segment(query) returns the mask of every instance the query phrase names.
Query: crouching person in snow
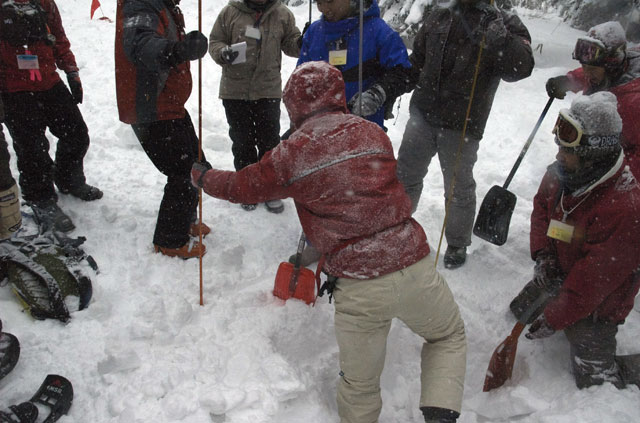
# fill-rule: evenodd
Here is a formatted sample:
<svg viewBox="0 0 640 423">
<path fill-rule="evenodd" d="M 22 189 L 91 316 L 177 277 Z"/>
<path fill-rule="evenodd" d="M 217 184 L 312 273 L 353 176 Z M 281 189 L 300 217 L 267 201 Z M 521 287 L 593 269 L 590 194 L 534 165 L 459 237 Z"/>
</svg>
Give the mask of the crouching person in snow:
<svg viewBox="0 0 640 423">
<path fill-rule="evenodd" d="M 640 385 L 640 354 L 632 356 L 616 356 L 616 332 L 631 310 L 640 284 L 640 228 L 640 186 L 630 170 L 619 143 L 623 123 L 616 109 L 616 97 L 607 91 L 577 98 L 568 109 L 561 110 L 554 131 L 556 143 L 559 147 L 555 163 L 549 167 L 534 199 L 530 239 L 531 256 L 536 262 L 534 277 L 512 302 L 510 308 L 523 323 L 533 322 L 526 337 L 530 339 L 545 338 L 562 329 L 570 344 L 571 365 L 578 388 L 610 382 L 620 388 L 628 384 Z M 534 302 L 542 296 L 552 298 L 530 317 L 529 310 L 536 308 Z"/>
<path fill-rule="evenodd" d="M 58 197 L 54 185 L 63 193 L 72 195 L 85 201 L 97 200 L 103 196 L 102 191 L 86 183 L 83 165 L 83 160 L 90 143 L 88 130 L 78 106 L 83 100 L 83 90 L 75 58 L 64 30 L 59 12 L 53 0 L 30 1 L 26 0 L 4 1 L 0 8 L 0 85 L 6 116 L 5 123 L 12 138 L 20 175 L 19 182 L 24 200 L 31 206 L 38 222 L 45 230 L 50 228 L 62 232 L 69 232 L 75 228 L 73 223 L 57 204 Z M 46 128 L 58 139 L 54 162 L 49 155 L 49 142 L 45 134 Z M 58 68 L 66 73 L 69 89 L 65 86 L 57 72 Z"/>
<path fill-rule="evenodd" d="M 325 62 L 308 62 L 295 69 L 285 88 L 283 98 L 295 131 L 257 163 L 236 172 L 213 169 L 197 164 L 192 171 L 192 181 L 209 195 L 236 203 L 261 202 L 277 198 L 293 198 L 303 230 L 310 241 L 325 256 L 324 271 L 337 278 L 333 292 L 335 300 L 335 329 L 340 352 L 341 377 L 338 388 L 338 412 L 343 423 L 376 422 L 381 409 L 380 376 L 384 365 L 387 336 L 393 317 L 399 318 L 426 340 L 422 352 L 422 389 L 420 405 L 428 422 L 455 422 L 460 412 L 465 371 L 466 347 L 464 328 L 457 305 L 445 281 L 435 269 L 423 229 L 411 216 L 411 202 L 396 176 L 396 164 L 390 140 L 377 124 L 348 113 L 343 79 L 339 70 Z"/>
<path fill-rule="evenodd" d="M 549 97 L 563 99 L 568 91 L 578 92 L 582 91 L 586 94 L 602 91 L 609 91 L 617 96 L 618 104 L 618 111 L 622 119 L 623 125 L 621 143 L 632 170 L 636 176 L 640 175 L 640 107 L 640 51 L 636 49 L 627 49 L 627 42 L 624 30 L 619 22 L 607 22 L 590 28 L 586 37 L 582 37 L 577 40 L 572 57 L 579 61 L 582 66 L 564 75 L 551 78 L 546 82 L 546 87 Z"/>
<path fill-rule="evenodd" d="M 201 32 L 193 31 L 185 35 L 183 15 L 177 5 L 180 0 L 119 0 L 117 7 L 115 54 L 117 100 L 120 120 L 131 125 L 144 150 L 158 170 L 168 177 L 160 206 L 153 241 L 155 251 L 165 255 L 187 259 L 205 254 L 206 248 L 197 241 L 191 242 L 189 236 L 207 235 L 211 230 L 203 223 L 196 222 L 197 192 L 190 183 L 190 171 L 193 163 L 198 159 L 199 143 L 190 116 L 184 106 L 191 92 L 192 84 L 189 61 L 203 57 L 207 50 L 207 39 Z"/>
</svg>

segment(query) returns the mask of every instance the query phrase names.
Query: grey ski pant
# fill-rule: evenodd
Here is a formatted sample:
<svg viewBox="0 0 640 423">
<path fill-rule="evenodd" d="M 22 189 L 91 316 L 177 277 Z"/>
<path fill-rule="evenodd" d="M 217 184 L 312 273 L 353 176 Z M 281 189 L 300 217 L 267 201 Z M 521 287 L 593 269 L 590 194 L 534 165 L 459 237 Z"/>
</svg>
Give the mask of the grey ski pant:
<svg viewBox="0 0 640 423">
<path fill-rule="evenodd" d="M 440 128 L 430 125 L 424 118 L 420 111 L 412 107 L 398 155 L 397 174 L 412 202 L 414 212 L 417 208 L 423 188 L 423 179 L 427 174 L 430 162 L 437 152 L 443 176 L 445 204 L 451 193 L 451 188 L 462 131 Z M 455 185 L 453 191 L 453 195 L 448 213 L 445 235 L 448 244 L 457 247 L 462 247 L 470 245 L 476 205 L 476 185 L 473 175 L 473 168 L 477 159 L 477 153 L 480 140 L 467 135 L 461 147 L 459 160 L 455 177 Z"/>
<path fill-rule="evenodd" d="M 380 391 L 380 379 L 386 355 L 387 337 L 393 318 L 398 318 L 425 340 L 421 355 L 421 394 L 419 406 L 439 407 L 460 412 L 463 392 L 466 362 L 466 341 L 464 327 L 457 305 L 445 280 L 436 270 L 431 257 L 427 257 L 404 269 L 374 279 L 362 280 L 338 278 L 334 292 L 335 306 L 335 329 L 339 350 L 341 377 L 338 383 L 337 402 L 341 423 L 376 423 L 382 406 Z"/>
</svg>

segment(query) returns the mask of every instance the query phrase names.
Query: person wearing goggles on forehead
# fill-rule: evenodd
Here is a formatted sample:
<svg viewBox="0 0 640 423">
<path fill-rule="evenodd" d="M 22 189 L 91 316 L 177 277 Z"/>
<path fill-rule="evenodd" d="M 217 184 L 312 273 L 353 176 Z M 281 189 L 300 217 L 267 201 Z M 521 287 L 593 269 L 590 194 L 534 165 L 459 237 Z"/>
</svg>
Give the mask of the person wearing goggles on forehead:
<svg viewBox="0 0 640 423">
<path fill-rule="evenodd" d="M 618 22 L 606 22 L 590 29 L 585 37 L 580 37 L 576 42 L 573 53 L 573 58 L 579 61 L 582 66 L 564 75 L 551 78 L 547 81 L 546 88 L 550 97 L 563 99 L 568 91 L 577 92 L 581 91 L 586 94 L 602 91 L 609 91 L 616 95 L 618 102 L 618 110 L 623 122 L 621 144 L 630 163 L 632 170 L 636 175 L 640 175 L 640 121 L 636 117 L 640 115 L 640 52 L 638 48 L 627 49 L 627 42 L 624 30 Z"/>
<path fill-rule="evenodd" d="M 640 222 L 636 214 L 640 206 L 640 186 L 630 170 L 620 145 L 622 123 L 615 96 L 607 91 L 576 98 L 570 108 L 561 110 L 553 131 L 558 149 L 555 163 L 549 166 L 535 197 L 531 221 L 530 244 L 531 257 L 536 261 L 533 278 L 514 299 L 510 305 L 511 312 L 520 320 L 541 295 L 548 298 L 525 323 L 531 324 L 527 338 L 533 340 L 549 337 L 557 331 L 563 331 L 569 342 L 572 368 L 576 384 L 579 389 L 608 382 L 619 388 L 632 384 L 640 386 L 640 355 L 616 356 L 616 333 L 633 307 L 640 284 Z"/>
</svg>

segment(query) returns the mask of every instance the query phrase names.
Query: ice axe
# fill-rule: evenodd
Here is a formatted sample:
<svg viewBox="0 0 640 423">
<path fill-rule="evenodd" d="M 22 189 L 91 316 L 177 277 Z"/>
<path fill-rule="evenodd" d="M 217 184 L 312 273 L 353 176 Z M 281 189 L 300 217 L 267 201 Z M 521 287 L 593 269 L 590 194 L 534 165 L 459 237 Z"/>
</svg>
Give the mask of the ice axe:
<svg viewBox="0 0 640 423">
<path fill-rule="evenodd" d="M 555 98 L 550 97 L 534 128 L 521 151 L 503 186 L 502 187 L 495 185 L 489 190 L 482 203 L 480 208 L 473 228 L 473 232 L 476 236 L 496 245 L 502 245 L 506 242 L 508 234 L 510 221 L 516 202 L 516 196 L 507 189 L 516 172 L 534 137 Z"/>
<path fill-rule="evenodd" d="M 526 323 L 535 311 L 548 300 L 551 295 L 546 291 L 542 290 L 538 298 L 531 305 L 516 323 L 511 333 L 495 350 L 490 360 L 484 383 L 483 392 L 487 392 L 491 390 L 502 386 L 507 380 L 511 378 L 517 347 L 518 340 L 526 325 Z"/>
<path fill-rule="evenodd" d="M 293 297 L 304 301 L 308 304 L 315 302 L 315 275 L 311 270 L 301 266 L 301 257 L 305 247 L 306 239 L 304 232 L 302 232 L 299 241 L 294 264 L 287 262 L 280 263 L 276 276 L 273 292 L 273 295 L 286 301 L 288 299 Z"/>
</svg>

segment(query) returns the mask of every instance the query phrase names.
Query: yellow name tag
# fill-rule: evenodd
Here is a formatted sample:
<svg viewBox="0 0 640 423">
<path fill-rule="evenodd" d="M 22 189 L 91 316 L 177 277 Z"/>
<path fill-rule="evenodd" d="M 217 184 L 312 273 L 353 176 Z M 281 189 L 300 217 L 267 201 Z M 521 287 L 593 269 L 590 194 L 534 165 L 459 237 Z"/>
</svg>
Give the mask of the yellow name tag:
<svg viewBox="0 0 640 423">
<path fill-rule="evenodd" d="M 574 226 L 569 225 L 558 220 L 552 219 L 550 222 L 547 233 L 549 237 L 566 243 L 570 243 L 572 239 L 574 230 Z"/>
<path fill-rule="evenodd" d="M 344 50 L 335 50 L 329 51 L 329 63 L 334 66 L 343 65 L 347 64 L 347 51 L 346 49 Z"/>
</svg>

